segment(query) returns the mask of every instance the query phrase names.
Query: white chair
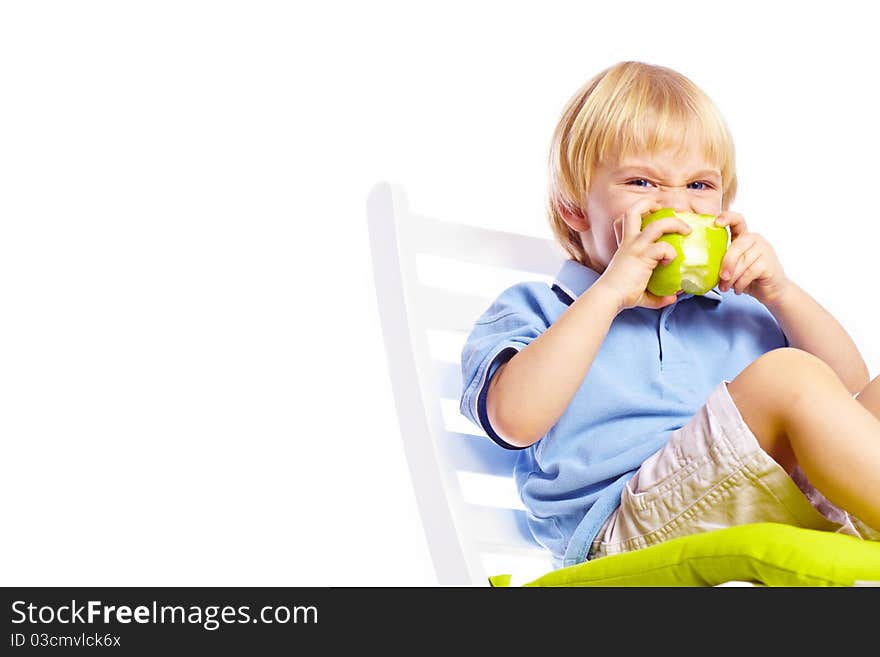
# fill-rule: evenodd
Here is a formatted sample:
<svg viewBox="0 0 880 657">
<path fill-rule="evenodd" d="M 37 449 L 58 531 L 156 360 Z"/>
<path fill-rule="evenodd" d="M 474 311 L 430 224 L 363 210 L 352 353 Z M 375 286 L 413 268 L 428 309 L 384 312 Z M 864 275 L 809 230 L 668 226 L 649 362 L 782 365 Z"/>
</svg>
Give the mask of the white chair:
<svg viewBox="0 0 880 657">
<path fill-rule="evenodd" d="M 401 186 L 381 182 L 372 189 L 366 203 L 378 306 L 401 434 L 424 529 L 439 585 L 488 585 L 488 575 L 509 573 L 525 581 L 552 568 L 549 553 L 532 540 L 511 474 L 517 452 L 501 448 L 458 412 L 461 381 L 459 354 L 472 324 L 498 293 L 516 280 L 551 280 L 565 256 L 552 240 L 437 220 L 412 212 Z"/>
</svg>

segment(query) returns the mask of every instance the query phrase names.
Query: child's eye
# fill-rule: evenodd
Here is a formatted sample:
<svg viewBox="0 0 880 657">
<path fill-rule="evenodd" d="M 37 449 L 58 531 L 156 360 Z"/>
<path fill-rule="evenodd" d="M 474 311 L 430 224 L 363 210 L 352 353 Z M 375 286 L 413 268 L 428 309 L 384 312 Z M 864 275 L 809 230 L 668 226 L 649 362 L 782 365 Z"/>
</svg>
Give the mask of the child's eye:
<svg viewBox="0 0 880 657">
<path fill-rule="evenodd" d="M 645 179 L 634 179 L 627 182 L 627 184 L 639 187 L 646 188 L 653 186 L 651 182 Z"/>
<path fill-rule="evenodd" d="M 703 181 L 694 181 L 696 182 L 689 183 L 688 187 L 695 190 L 700 191 L 706 191 L 714 188 L 709 182 Z"/>
</svg>

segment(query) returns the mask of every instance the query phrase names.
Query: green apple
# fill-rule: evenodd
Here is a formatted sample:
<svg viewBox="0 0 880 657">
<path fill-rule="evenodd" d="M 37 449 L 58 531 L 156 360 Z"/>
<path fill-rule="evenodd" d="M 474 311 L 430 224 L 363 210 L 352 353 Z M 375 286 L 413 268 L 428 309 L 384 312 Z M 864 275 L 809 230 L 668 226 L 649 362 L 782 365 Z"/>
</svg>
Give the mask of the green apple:
<svg viewBox="0 0 880 657">
<path fill-rule="evenodd" d="M 671 244 L 677 252 L 677 257 L 666 265 L 661 264 L 656 267 L 647 285 L 647 290 L 658 296 L 675 295 L 679 290 L 689 294 L 703 295 L 718 283 L 721 263 L 729 245 L 729 235 L 727 227 L 715 225 L 715 215 L 680 212 L 665 207 L 642 218 L 642 229 L 657 220 L 674 216 L 683 220 L 691 226 L 692 230 L 687 236 L 677 233 L 665 233 L 659 240 Z"/>
</svg>

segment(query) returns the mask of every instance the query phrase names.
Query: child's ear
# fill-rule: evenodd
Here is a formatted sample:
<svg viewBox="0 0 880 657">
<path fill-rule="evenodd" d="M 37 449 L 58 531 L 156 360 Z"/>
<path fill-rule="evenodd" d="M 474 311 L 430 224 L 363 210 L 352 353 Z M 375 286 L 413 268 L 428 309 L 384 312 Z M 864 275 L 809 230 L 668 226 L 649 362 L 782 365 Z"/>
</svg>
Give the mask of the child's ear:
<svg viewBox="0 0 880 657">
<path fill-rule="evenodd" d="M 578 232 L 583 232 L 588 230 L 590 226 L 589 220 L 585 213 L 579 208 L 572 208 L 560 202 L 557 207 L 560 215 L 569 227 Z"/>
</svg>

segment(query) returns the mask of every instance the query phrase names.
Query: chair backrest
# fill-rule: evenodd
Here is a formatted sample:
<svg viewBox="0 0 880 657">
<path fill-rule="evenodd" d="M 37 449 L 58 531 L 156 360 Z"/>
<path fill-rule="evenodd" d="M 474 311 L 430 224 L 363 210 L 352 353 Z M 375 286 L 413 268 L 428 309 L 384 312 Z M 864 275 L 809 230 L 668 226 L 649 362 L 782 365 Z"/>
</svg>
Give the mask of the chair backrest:
<svg viewBox="0 0 880 657">
<path fill-rule="evenodd" d="M 382 182 L 372 189 L 366 203 L 378 306 L 401 434 L 425 533 L 440 585 L 488 585 L 488 575 L 509 573 L 527 580 L 552 568 L 549 554 L 532 539 L 511 475 L 517 452 L 501 448 L 458 412 L 461 386 L 460 351 L 474 322 L 498 293 L 515 282 L 526 280 L 551 280 L 565 256 L 552 240 L 443 221 L 412 213 L 401 186 Z"/>
</svg>

